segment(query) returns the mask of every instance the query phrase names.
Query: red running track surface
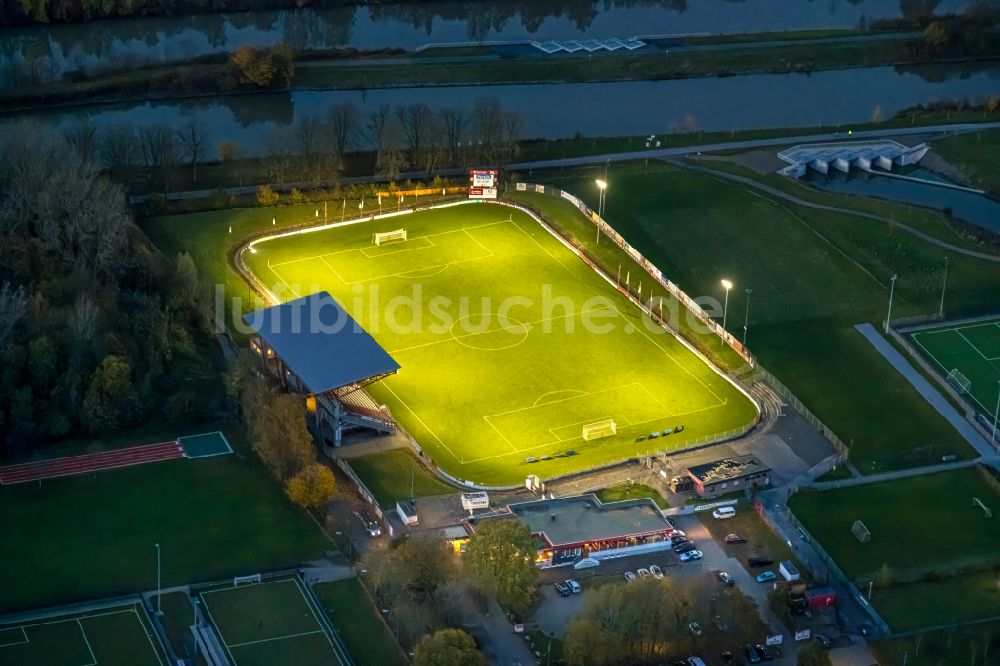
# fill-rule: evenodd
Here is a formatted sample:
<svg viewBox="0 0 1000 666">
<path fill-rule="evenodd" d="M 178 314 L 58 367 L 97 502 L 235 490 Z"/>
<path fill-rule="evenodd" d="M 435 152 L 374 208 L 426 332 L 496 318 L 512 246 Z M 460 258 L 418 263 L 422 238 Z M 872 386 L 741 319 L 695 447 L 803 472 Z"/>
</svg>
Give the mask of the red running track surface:
<svg viewBox="0 0 1000 666">
<path fill-rule="evenodd" d="M 139 465 L 147 463 L 184 457 L 184 450 L 178 441 L 164 442 L 125 448 L 92 454 L 59 458 L 0 467 L 0 485 L 9 485 L 46 479 L 78 475 L 98 471 Z"/>
</svg>

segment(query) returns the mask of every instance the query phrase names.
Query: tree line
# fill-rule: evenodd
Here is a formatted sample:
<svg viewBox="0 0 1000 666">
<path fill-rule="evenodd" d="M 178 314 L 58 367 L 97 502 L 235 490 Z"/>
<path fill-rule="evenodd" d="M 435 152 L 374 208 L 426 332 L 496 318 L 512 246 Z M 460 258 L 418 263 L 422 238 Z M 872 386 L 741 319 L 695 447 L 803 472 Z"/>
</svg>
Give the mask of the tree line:
<svg viewBox="0 0 1000 666">
<path fill-rule="evenodd" d="M 0 144 L 0 457 L 28 452 L 49 442 L 84 435 L 103 435 L 149 422 L 175 426 L 210 417 L 224 405 L 220 365 L 208 327 L 209 291 L 203 286 L 190 255 L 168 257 L 157 251 L 134 224 L 121 186 L 102 175 L 98 166 L 66 139 L 37 131 L 8 135 Z"/>
<path fill-rule="evenodd" d="M 101 166 L 114 180 L 133 185 L 142 184 L 155 191 L 169 192 L 175 183 L 177 168 L 187 167 L 191 184 L 198 183 L 199 165 L 216 162 L 253 172 L 274 186 L 297 182 L 330 182 L 345 174 L 350 163 L 352 175 L 372 175 L 395 181 L 403 172 L 414 171 L 430 174 L 439 169 L 476 163 L 498 165 L 516 158 L 522 125 L 519 114 L 506 110 L 497 98 L 483 97 L 476 100 L 470 109 L 446 108 L 434 112 L 424 103 L 401 105 L 382 104 L 365 113 L 349 102 L 333 106 L 323 115 L 307 115 L 289 127 L 276 130 L 263 143 L 263 156 L 248 165 L 240 145 L 230 139 L 215 136 L 201 123 L 191 118 L 178 128 L 157 124 L 138 128 L 120 123 L 99 129 L 88 122 L 65 129 L 64 138 L 83 157 Z"/>
</svg>

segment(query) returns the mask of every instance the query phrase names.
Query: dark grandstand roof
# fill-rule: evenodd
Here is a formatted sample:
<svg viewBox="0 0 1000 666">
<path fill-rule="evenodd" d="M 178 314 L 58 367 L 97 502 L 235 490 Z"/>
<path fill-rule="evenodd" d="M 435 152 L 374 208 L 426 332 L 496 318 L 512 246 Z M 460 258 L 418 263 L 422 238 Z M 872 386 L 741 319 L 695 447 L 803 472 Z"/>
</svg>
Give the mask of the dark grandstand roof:
<svg viewBox="0 0 1000 666">
<path fill-rule="evenodd" d="M 302 381 L 312 393 L 319 394 L 377 376 L 396 372 L 401 366 L 326 292 L 320 292 L 246 315 L 244 319 Z"/>
<path fill-rule="evenodd" d="M 770 471 L 770 467 L 763 463 L 753 454 L 745 454 L 724 459 L 720 459 L 688 468 L 689 474 L 699 480 L 704 484 L 710 484 L 740 479 L 757 474 Z"/>
</svg>

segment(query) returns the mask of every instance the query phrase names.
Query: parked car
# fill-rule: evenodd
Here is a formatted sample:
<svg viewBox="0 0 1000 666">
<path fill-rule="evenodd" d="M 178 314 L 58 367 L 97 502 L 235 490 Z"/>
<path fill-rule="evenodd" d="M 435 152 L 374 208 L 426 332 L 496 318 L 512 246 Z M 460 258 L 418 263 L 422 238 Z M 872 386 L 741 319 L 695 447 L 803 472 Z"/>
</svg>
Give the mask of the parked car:
<svg viewBox="0 0 1000 666">
<path fill-rule="evenodd" d="M 569 579 L 564 582 L 570 589 L 573 594 L 578 594 L 582 591 L 582 587 L 575 579 Z"/>
<path fill-rule="evenodd" d="M 381 536 L 381 529 L 379 524 L 371 514 L 366 511 L 362 512 L 353 512 L 356 519 L 360 524 L 362 528 L 370 537 L 375 538 Z"/>
<path fill-rule="evenodd" d="M 654 564 L 649 567 L 649 572 L 656 578 L 661 580 L 664 576 L 662 570 L 659 566 Z"/>
<path fill-rule="evenodd" d="M 752 664 L 756 664 L 761 662 L 761 657 L 753 646 L 748 644 L 745 648 L 745 652 L 748 662 Z"/>
<path fill-rule="evenodd" d="M 679 544 L 688 542 L 690 540 L 683 536 L 679 536 L 671 539 L 671 546 L 674 547 Z"/>
<path fill-rule="evenodd" d="M 569 596 L 571 593 L 570 587 L 563 582 L 555 582 L 554 586 L 560 596 Z"/>
<path fill-rule="evenodd" d="M 636 578 L 636 576 L 633 572 L 629 571 L 625 571 L 624 576 L 625 580 L 630 583 L 635 582 Z"/>
<path fill-rule="evenodd" d="M 705 662 L 701 658 L 696 656 L 692 656 L 687 659 L 688 666 L 706 666 Z"/>
<path fill-rule="evenodd" d="M 753 568 L 758 568 L 772 565 L 774 563 L 772 559 L 764 556 L 758 556 L 754 557 L 748 558 L 748 565 Z"/>
<path fill-rule="evenodd" d="M 695 549 L 696 545 L 692 542 L 688 541 L 683 542 L 678 544 L 673 547 L 673 550 L 678 553 L 683 553 Z"/>
<path fill-rule="evenodd" d="M 720 571 L 717 575 L 719 580 L 724 584 L 728 586 L 734 586 L 735 582 L 731 575 L 724 571 Z"/>
<path fill-rule="evenodd" d="M 702 630 L 699 623 L 695 622 L 691 622 L 693 623 L 689 623 L 688 628 L 692 635 L 696 637 L 701 636 Z"/>
<path fill-rule="evenodd" d="M 644 579 L 652 575 L 651 574 L 650 570 L 646 568 L 639 568 L 636 573 L 640 578 Z"/>
<path fill-rule="evenodd" d="M 680 554 L 679 559 L 683 562 L 698 560 L 703 559 L 703 553 L 699 550 L 691 550 Z"/>
<path fill-rule="evenodd" d="M 671 538 L 678 537 L 685 537 L 686 533 L 683 531 L 678 529 L 674 529 L 671 534 Z"/>
<path fill-rule="evenodd" d="M 741 535 L 737 533 L 730 533 L 725 538 L 725 542 L 731 544 L 737 544 L 746 543 L 746 538 Z"/>
<path fill-rule="evenodd" d="M 832 640 L 828 635 L 821 633 L 817 633 L 814 637 L 816 641 L 820 643 L 823 648 L 828 649 L 832 648 Z"/>
<path fill-rule="evenodd" d="M 717 519 L 727 519 L 735 517 L 736 513 L 735 508 L 726 506 L 728 507 L 721 507 L 716 509 L 712 512 L 712 516 Z"/>
<path fill-rule="evenodd" d="M 754 647 L 760 657 L 764 661 L 769 661 L 773 660 L 773 656 L 771 654 L 769 649 L 765 645 L 761 644 L 756 644 Z"/>
<path fill-rule="evenodd" d="M 733 655 L 731 651 L 726 650 L 720 653 L 721 658 L 724 662 L 729 663 L 733 660 Z"/>
<path fill-rule="evenodd" d="M 756 576 L 756 581 L 759 583 L 767 583 L 776 580 L 777 576 L 773 571 L 766 571 Z"/>
</svg>

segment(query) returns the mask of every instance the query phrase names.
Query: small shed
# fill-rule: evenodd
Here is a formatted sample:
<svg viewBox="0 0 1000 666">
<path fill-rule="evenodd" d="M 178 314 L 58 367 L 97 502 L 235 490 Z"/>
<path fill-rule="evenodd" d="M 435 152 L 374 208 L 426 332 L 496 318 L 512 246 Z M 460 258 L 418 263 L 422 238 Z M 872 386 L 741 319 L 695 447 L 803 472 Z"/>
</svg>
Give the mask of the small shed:
<svg viewBox="0 0 1000 666">
<path fill-rule="evenodd" d="M 806 591 L 805 596 L 809 606 L 812 609 L 832 607 L 837 603 L 837 594 L 832 588 L 828 587 L 812 588 Z"/>
<path fill-rule="evenodd" d="M 790 582 L 800 580 L 800 575 L 794 564 L 790 560 L 780 561 L 779 572 L 785 580 Z"/>
</svg>

